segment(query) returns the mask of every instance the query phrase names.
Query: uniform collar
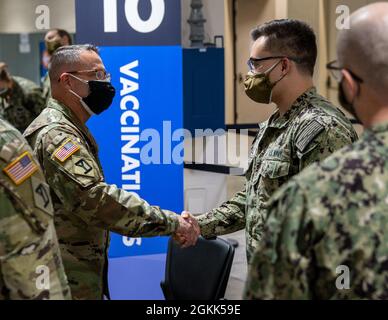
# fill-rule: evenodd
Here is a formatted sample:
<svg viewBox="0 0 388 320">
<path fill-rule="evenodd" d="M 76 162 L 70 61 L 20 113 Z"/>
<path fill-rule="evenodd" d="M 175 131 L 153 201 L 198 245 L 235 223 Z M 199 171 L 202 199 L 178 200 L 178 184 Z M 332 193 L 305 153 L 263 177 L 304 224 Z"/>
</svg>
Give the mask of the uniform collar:
<svg viewBox="0 0 388 320">
<path fill-rule="evenodd" d="M 365 133 L 373 134 L 384 133 L 388 133 L 388 122 L 384 122 L 375 125 L 365 130 Z"/>
<path fill-rule="evenodd" d="M 291 120 L 293 120 L 305 106 L 307 106 L 309 101 L 312 97 L 316 95 L 317 91 L 315 87 L 312 87 L 306 91 L 301 95 L 297 98 L 289 110 L 281 117 L 278 110 L 271 116 L 268 122 L 269 123 L 269 127 L 281 129 L 287 126 Z"/>
<path fill-rule="evenodd" d="M 47 108 L 51 108 L 56 110 L 60 112 L 74 125 L 86 136 L 93 145 L 97 148 L 97 145 L 94 139 L 86 125 L 81 122 L 72 110 L 62 103 L 58 101 L 53 98 L 49 98 L 48 104 Z"/>
</svg>

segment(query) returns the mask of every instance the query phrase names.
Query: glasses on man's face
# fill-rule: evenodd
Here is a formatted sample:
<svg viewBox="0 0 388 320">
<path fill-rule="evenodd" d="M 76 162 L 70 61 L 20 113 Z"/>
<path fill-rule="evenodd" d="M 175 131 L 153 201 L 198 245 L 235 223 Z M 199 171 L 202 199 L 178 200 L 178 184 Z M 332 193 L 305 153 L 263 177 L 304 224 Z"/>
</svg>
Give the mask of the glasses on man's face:
<svg viewBox="0 0 388 320">
<path fill-rule="evenodd" d="M 250 71 L 255 72 L 262 72 L 263 70 L 264 65 L 263 62 L 266 61 L 274 59 L 280 59 L 287 58 L 284 56 L 269 56 L 271 57 L 257 58 L 250 58 L 247 63 Z"/>
<path fill-rule="evenodd" d="M 343 77 L 342 70 L 347 70 L 356 81 L 360 83 L 363 83 L 363 80 L 351 71 L 348 69 L 344 68 L 340 66 L 338 61 L 336 60 L 329 62 L 326 66 L 330 73 L 333 78 L 339 83 L 341 82 Z"/>
<path fill-rule="evenodd" d="M 97 80 L 110 81 L 111 79 L 111 75 L 104 70 L 82 70 L 80 71 L 76 71 L 68 72 L 66 73 L 75 74 L 86 74 L 95 75 L 95 79 Z"/>
<path fill-rule="evenodd" d="M 296 63 L 302 63 L 304 60 L 304 58 L 300 58 L 287 56 L 268 56 L 270 57 L 258 58 L 250 58 L 247 63 L 248 63 L 249 70 L 256 73 L 260 73 L 265 71 L 263 62 L 268 60 L 279 59 L 284 59 L 286 58 Z"/>
</svg>

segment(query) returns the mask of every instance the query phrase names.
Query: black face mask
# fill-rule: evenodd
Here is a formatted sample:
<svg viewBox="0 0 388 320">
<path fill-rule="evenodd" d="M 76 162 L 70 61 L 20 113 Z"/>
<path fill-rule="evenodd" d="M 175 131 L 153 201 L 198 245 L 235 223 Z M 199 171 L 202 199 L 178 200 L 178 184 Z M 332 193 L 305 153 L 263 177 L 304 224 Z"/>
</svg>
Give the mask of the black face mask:
<svg viewBox="0 0 388 320">
<path fill-rule="evenodd" d="M 109 108 L 115 96 L 116 91 L 110 82 L 106 81 L 98 80 L 91 80 L 87 81 L 79 78 L 73 75 L 72 76 L 76 79 L 88 84 L 89 88 L 89 95 L 83 98 L 71 90 L 71 92 L 80 98 L 81 103 L 89 113 L 92 113 L 98 115 Z"/>
<path fill-rule="evenodd" d="M 342 83 L 340 83 L 339 86 L 338 98 L 339 102 L 343 108 L 351 114 L 357 121 L 361 122 L 358 117 L 355 110 L 353 103 L 354 102 L 348 102 L 348 101 L 345 94 Z"/>
</svg>

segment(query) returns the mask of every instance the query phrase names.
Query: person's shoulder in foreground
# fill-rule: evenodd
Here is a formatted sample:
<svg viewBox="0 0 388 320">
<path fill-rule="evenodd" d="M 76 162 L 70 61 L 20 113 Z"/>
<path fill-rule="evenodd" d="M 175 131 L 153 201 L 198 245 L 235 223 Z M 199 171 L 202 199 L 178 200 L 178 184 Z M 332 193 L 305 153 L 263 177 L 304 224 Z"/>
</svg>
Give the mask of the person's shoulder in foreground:
<svg viewBox="0 0 388 320">
<path fill-rule="evenodd" d="M 49 188 L 45 181 L 39 165 L 27 143 L 18 131 L 4 120 L 0 119 L 0 270 L 0 299 L 67 299 L 71 297 L 63 267 L 53 222 L 53 211 Z"/>
</svg>

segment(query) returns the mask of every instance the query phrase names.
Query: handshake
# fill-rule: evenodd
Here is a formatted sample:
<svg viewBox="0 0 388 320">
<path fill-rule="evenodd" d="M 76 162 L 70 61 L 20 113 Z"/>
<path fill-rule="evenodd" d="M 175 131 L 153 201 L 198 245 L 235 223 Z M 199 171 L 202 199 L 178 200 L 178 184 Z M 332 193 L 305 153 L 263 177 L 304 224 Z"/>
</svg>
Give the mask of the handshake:
<svg viewBox="0 0 388 320">
<path fill-rule="evenodd" d="M 183 248 L 186 248 L 195 245 L 200 235 L 200 228 L 198 223 L 196 219 L 188 212 L 184 211 L 178 218 L 179 222 L 179 226 L 174 235 L 173 236 L 174 240 Z"/>
</svg>

